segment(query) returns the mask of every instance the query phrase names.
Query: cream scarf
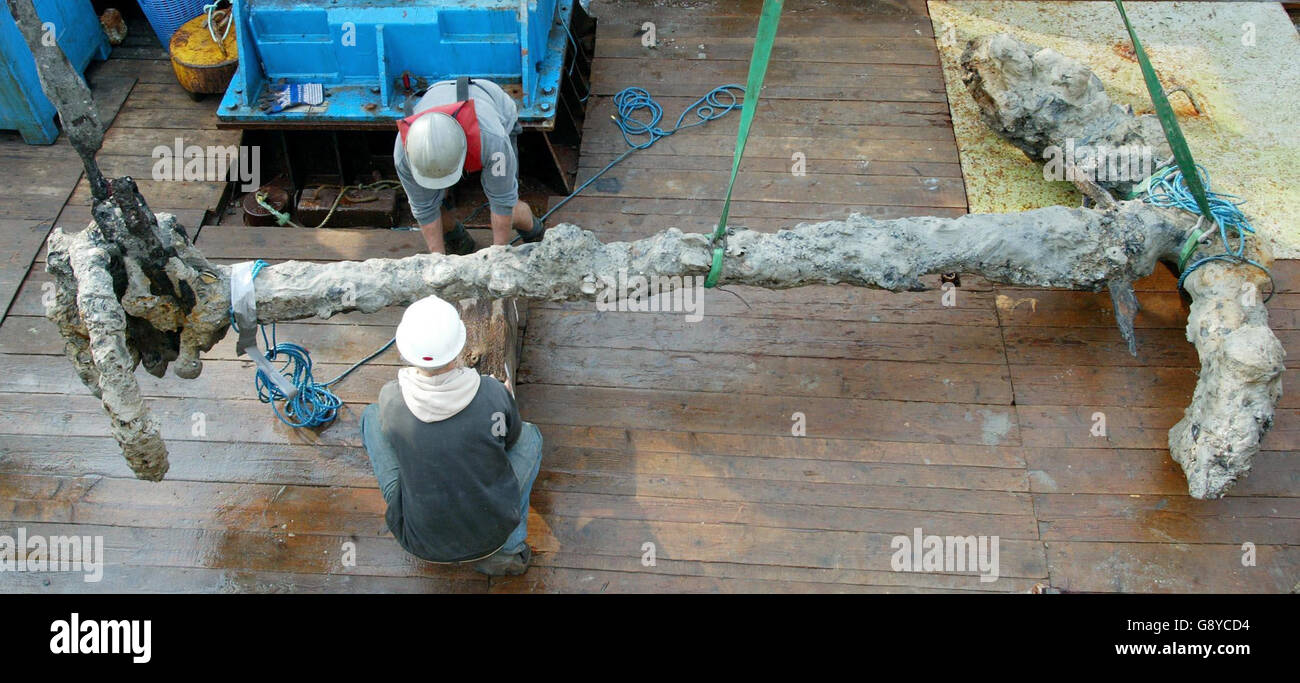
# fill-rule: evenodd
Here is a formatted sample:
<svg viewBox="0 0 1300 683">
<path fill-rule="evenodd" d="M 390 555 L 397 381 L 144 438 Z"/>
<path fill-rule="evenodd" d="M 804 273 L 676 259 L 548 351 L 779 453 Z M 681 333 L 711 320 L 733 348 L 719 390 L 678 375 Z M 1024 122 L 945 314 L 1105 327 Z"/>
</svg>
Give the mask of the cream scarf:
<svg viewBox="0 0 1300 683">
<path fill-rule="evenodd" d="M 398 380 L 405 404 L 416 418 L 426 423 L 444 420 L 463 410 L 474 398 L 479 387 L 481 377 L 475 369 L 463 367 L 433 376 L 426 376 L 413 367 L 405 367 L 398 372 Z"/>
</svg>

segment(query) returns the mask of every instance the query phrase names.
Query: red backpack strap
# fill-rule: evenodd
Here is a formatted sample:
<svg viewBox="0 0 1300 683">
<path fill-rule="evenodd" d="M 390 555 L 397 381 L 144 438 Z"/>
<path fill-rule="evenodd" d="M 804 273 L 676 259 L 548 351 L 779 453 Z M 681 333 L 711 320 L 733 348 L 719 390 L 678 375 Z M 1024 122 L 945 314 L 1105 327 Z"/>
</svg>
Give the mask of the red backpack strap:
<svg viewBox="0 0 1300 683">
<path fill-rule="evenodd" d="M 418 118 L 432 112 L 444 113 L 453 117 L 465 132 L 467 141 L 467 148 L 464 169 L 467 173 L 482 170 L 481 148 L 481 135 L 476 111 L 475 102 L 472 97 L 452 103 L 429 108 L 399 120 L 396 123 L 403 145 L 405 145 L 410 127 Z M 468 89 L 468 82 L 466 82 L 466 93 Z M 458 92 L 460 86 L 458 81 Z"/>
<path fill-rule="evenodd" d="M 474 100 L 471 98 L 463 102 L 461 106 L 453 115 L 466 133 L 467 147 L 464 169 L 467 173 L 482 170 L 481 134 Z"/>
</svg>

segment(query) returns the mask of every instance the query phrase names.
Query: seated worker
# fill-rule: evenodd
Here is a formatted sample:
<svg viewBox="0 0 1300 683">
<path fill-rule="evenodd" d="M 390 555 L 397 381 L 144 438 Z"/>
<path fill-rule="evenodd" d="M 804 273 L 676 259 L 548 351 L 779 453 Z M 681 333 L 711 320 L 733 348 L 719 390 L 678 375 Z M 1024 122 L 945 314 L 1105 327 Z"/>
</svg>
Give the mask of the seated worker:
<svg viewBox="0 0 1300 683">
<path fill-rule="evenodd" d="M 475 570 L 491 576 L 522 574 L 530 564 L 531 548 L 525 543 L 530 493 L 542 459 L 542 438 L 536 426 L 520 419 L 511 386 L 464 366 L 460 358 L 467 334 L 456 307 L 433 295 L 408 306 L 396 331 L 396 349 L 408 366 L 383 387 L 376 402 L 365 409 L 361 421 L 362 439 L 387 506 L 386 523 L 400 545 L 413 555 L 435 563 L 476 562 Z"/>
<path fill-rule="evenodd" d="M 541 226 L 526 203 L 518 198 L 518 162 L 517 137 L 521 129 L 515 102 L 500 86 L 489 80 L 462 79 L 434 83 L 414 107 L 414 113 L 398 122 L 399 133 L 394 145 L 394 161 L 398 175 L 429 250 L 435 253 L 469 254 L 477 247 L 462 225 L 448 225 L 442 220 L 441 209 L 445 189 L 459 181 L 463 172 L 481 171 L 482 187 L 489 201 L 494 244 L 507 244 L 513 237 L 512 228 L 525 234 L 526 241 L 540 240 Z"/>
</svg>

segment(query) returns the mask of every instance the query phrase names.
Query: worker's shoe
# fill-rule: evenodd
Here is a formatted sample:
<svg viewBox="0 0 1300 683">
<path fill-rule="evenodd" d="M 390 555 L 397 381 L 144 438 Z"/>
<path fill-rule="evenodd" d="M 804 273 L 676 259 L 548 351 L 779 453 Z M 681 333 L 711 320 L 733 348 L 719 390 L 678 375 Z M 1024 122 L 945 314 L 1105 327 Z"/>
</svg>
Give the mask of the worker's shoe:
<svg viewBox="0 0 1300 683">
<path fill-rule="evenodd" d="M 533 217 L 533 226 L 531 230 L 522 230 L 516 229 L 519 235 L 520 240 L 525 243 L 532 243 L 541 241 L 544 235 L 546 229 L 541 219 L 537 217 Z"/>
<path fill-rule="evenodd" d="M 473 568 L 478 572 L 490 576 L 514 576 L 524 574 L 531 563 L 531 548 L 525 544 L 523 549 L 517 553 L 510 554 L 496 553 L 476 563 Z"/>
<path fill-rule="evenodd" d="M 472 253 L 477 249 L 477 245 L 462 223 L 457 222 L 452 230 L 444 233 L 444 242 L 446 253 L 454 255 L 464 255 Z"/>
</svg>

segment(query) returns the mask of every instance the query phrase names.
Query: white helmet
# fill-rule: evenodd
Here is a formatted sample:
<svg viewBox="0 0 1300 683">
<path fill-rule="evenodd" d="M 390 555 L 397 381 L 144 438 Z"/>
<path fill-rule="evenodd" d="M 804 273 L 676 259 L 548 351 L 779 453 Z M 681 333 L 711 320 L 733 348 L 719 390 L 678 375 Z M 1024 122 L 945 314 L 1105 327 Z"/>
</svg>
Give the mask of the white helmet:
<svg viewBox="0 0 1300 683">
<path fill-rule="evenodd" d="M 396 346 L 400 355 L 407 363 L 420 368 L 437 368 L 449 364 L 458 357 L 466 342 L 466 329 L 457 309 L 454 305 L 436 296 L 428 296 L 413 303 L 406 309 L 396 331 Z"/>
<path fill-rule="evenodd" d="M 467 139 L 464 130 L 452 116 L 441 112 L 432 112 L 417 117 L 408 130 L 404 144 L 412 175 L 421 186 L 432 189 L 443 189 L 452 186 L 460 179 L 467 152 Z"/>
</svg>

